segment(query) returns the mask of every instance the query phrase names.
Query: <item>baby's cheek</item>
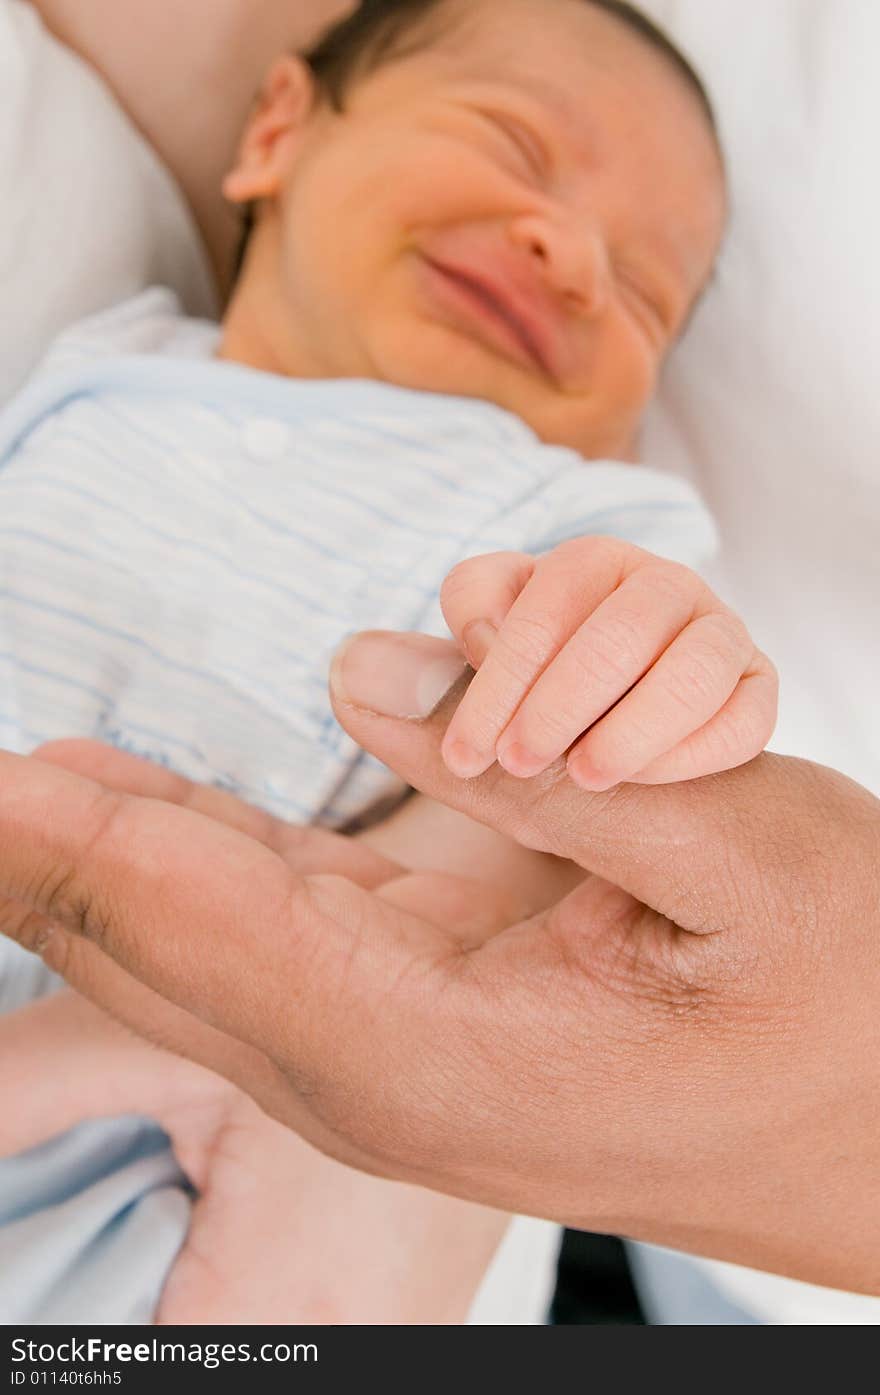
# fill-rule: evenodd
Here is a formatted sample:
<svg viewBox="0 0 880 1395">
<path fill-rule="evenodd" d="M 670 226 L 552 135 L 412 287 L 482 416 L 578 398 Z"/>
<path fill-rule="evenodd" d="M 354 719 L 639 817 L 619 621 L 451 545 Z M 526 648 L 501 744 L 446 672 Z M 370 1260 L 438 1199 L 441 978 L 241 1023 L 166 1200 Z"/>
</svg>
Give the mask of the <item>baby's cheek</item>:
<svg viewBox="0 0 880 1395">
<path fill-rule="evenodd" d="M 482 223 L 509 218 L 515 207 L 510 179 L 495 165 L 476 152 L 445 143 L 434 149 L 434 153 L 408 167 L 391 197 L 386 193 L 386 200 L 394 206 L 398 224 L 403 231 L 413 235 L 460 224 Z"/>
<path fill-rule="evenodd" d="M 587 458 L 631 459 L 633 447 L 645 410 L 655 391 L 658 377 L 656 361 L 641 348 L 623 342 L 615 346 L 599 346 L 576 390 L 548 390 L 535 414 L 539 419 L 530 422 L 544 441 L 576 449 Z"/>
<path fill-rule="evenodd" d="M 654 343 L 627 316 L 621 316 L 620 322 L 609 329 L 606 347 L 606 360 L 611 388 L 620 403 L 638 408 L 646 406 L 657 387 L 662 353 L 659 345 Z"/>
<path fill-rule="evenodd" d="M 596 376 L 596 396 L 599 408 L 604 411 L 607 427 L 613 428 L 616 438 L 630 441 L 636 432 L 646 409 L 657 389 L 660 365 L 660 354 L 640 336 L 636 338 L 625 333 L 609 351 Z"/>
</svg>

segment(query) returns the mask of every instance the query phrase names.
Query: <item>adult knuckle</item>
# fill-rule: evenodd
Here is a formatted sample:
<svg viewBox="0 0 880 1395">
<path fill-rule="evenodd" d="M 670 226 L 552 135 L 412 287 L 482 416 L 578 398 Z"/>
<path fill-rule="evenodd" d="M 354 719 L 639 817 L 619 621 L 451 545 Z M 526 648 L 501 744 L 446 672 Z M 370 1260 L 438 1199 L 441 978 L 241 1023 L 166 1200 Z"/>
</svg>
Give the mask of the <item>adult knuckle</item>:
<svg viewBox="0 0 880 1395">
<path fill-rule="evenodd" d="M 64 865 L 50 868 L 35 889 L 34 899 L 45 907 L 47 916 L 50 920 L 57 921 L 76 933 L 86 933 L 92 908 L 92 898 L 89 892 L 82 886 L 79 869 L 75 866 Z"/>
<path fill-rule="evenodd" d="M 94 892 L 88 870 L 100 857 L 102 846 L 114 836 L 123 805 L 121 797 L 113 791 L 106 790 L 97 795 L 91 812 L 89 831 L 81 840 L 76 861 L 53 864 L 32 892 L 32 901 L 42 907 L 45 915 L 51 921 L 56 921 L 66 929 L 95 943 L 100 947 L 108 940 L 111 926 L 111 917 L 105 900 Z"/>
</svg>

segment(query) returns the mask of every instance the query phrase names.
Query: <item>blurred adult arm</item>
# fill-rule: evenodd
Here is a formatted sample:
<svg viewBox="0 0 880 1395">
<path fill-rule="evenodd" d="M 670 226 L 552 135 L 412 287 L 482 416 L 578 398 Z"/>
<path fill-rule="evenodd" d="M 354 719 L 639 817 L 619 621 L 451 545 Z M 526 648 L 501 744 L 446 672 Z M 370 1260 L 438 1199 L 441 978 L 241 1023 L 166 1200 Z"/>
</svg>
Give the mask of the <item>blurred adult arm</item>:
<svg viewBox="0 0 880 1395">
<path fill-rule="evenodd" d="M 301 47 L 353 6 L 353 0 L 183 0 L 32 0 L 50 30 L 97 69 L 119 101 L 168 166 L 185 193 L 207 245 L 221 286 L 228 284 L 238 234 L 238 219 L 221 198 L 220 186 L 267 66 L 280 53 Z"/>
</svg>

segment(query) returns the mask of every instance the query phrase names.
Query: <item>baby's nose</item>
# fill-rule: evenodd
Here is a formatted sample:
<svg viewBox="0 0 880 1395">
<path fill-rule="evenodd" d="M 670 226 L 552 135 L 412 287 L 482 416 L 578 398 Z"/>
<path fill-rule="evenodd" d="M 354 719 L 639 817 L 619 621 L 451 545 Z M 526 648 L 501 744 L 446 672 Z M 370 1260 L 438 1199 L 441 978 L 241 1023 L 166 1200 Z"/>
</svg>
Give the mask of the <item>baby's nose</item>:
<svg viewBox="0 0 880 1395">
<path fill-rule="evenodd" d="M 538 266 L 547 283 L 564 299 L 573 313 L 590 318 L 596 317 L 604 311 L 609 296 L 610 268 L 605 240 L 599 227 L 585 226 L 580 219 L 577 226 L 546 216 L 528 215 L 514 220 L 510 226 L 510 238 L 520 250 L 527 253 Z"/>
</svg>

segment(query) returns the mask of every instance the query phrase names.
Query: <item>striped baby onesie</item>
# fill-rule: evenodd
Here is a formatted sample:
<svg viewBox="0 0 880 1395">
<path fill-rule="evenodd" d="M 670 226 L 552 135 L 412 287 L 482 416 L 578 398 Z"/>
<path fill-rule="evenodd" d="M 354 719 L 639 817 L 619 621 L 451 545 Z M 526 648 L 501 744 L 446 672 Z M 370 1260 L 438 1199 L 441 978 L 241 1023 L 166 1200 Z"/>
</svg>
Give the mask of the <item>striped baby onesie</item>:
<svg viewBox="0 0 880 1395">
<path fill-rule="evenodd" d="M 361 381 L 297 382 L 211 359 L 218 328 L 180 318 L 170 292 L 152 291 L 64 336 L 38 379 L 0 419 L 0 745 L 25 753 L 50 737 L 91 735 L 226 788 L 289 819 L 339 824 L 389 789 L 389 774 L 354 747 L 332 719 L 327 696 L 327 665 L 344 636 L 363 627 L 445 632 L 436 598 L 444 575 L 463 557 L 500 549 L 539 551 L 584 533 L 611 533 L 694 564 L 712 543 L 711 524 L 684 483 L 634 465 L 585 461 L 571 450 L 543 445 L 519 419 L 491 405 Z"/>
<path fill-rule="evenodd" d="M 284 818 L 339 826 L 400 785 L 377 761 L 359 751 L 333 720 L 326 691 L 329 660 L 346 635 L 365 627 L 445 633 L 437 597 L 444 575 L 464 557 L 505 548 L 538 552 L 579 534 L 613 534 L 695 566 L 714 546 L 714 528 L 698 500 L 684 482 L 639 466 L 586 461 L 570 450 L 543 445 L 523 422 L 493 405 L 363 381 L 293 381 L 214 359 L 218 326 L 184 318 L 171 292 L 155 289 L 64 334 L 29 387 L 0 416 L 0 745 L 24 753 L 52 737 L 92 736 L 234 792 Z M 24 1159 L 0 1162 L 0 1321 L 81 1321 L 98 1311 L 105 1322 L 147 1321 L 188 1218 L 188 1192 L 158 1130 L 131 1120 L 83 1126 Z M 9 1010 L 53 986 L 39 964 L 8 944 L 0 944 L 0 1010 Z"/>
</svg>

